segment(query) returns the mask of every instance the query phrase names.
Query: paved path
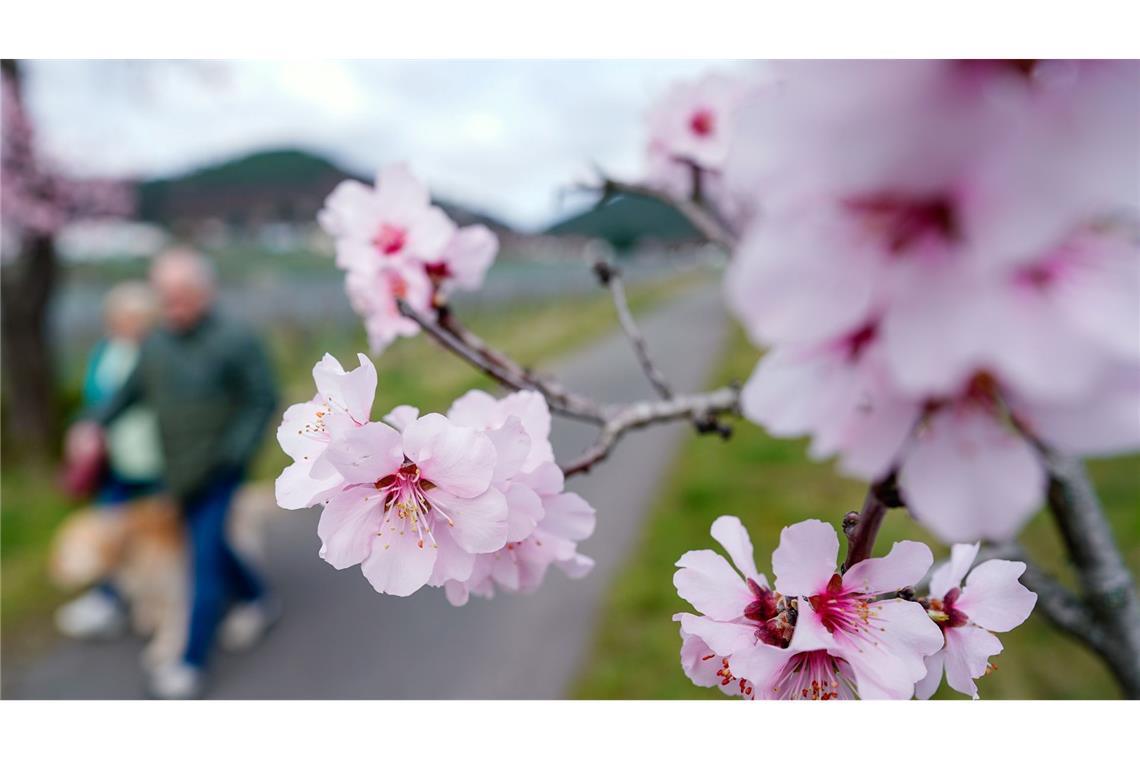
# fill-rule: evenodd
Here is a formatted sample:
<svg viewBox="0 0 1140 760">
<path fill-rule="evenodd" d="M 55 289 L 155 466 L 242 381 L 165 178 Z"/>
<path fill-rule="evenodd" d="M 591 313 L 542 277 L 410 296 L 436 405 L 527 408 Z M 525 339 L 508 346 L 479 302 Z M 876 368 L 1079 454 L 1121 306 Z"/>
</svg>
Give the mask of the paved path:
<svg viewBox="0 0 1140 760">
<path fill-rule="evenodd" d="M 218 655 L 208 696 L 215 698 L 563 698 L 588 651 L 604 591 L 620 568 L 661 481 L 688 429 L 680 423 L 630 434 L 612 458 L 589 475 L 571 480 L 571 485 L 598 509 L 596 534 L 581 546 L 598 564 L 586 580 L 570 581 L 553 568 L 540 592 L 527 596 L 498 595 L 492 600 L 472 599 L 465 608 L 452 608 L 439 590 L 426 589 L 406 599 L 376 595 L 356 567 L 338 573 L 317 557 L 316 510 L 280 514 L 270 525 L 267 575 L 284 600 L 287 615 L 259 648 L 243 655 Z M 139 698 L 143 689 L 137 661 L 138 640 L 101 644 L 62 642 L 29 664 L 4 663 L 4 698 Z M 681 391 L 703 388 L 723 345 L 726 325 L 716 286 L 700 286 L 646 317 L 641 324 L 661 367 Z M 621 335 L 615 334 L 552 365 L 568 386 L 613 402 L 648 397 L 651 393 Z M 560 461 L 578 452 L 592 440 L 593 428 L 559 419 L 552 437 Z"/>
</svg>

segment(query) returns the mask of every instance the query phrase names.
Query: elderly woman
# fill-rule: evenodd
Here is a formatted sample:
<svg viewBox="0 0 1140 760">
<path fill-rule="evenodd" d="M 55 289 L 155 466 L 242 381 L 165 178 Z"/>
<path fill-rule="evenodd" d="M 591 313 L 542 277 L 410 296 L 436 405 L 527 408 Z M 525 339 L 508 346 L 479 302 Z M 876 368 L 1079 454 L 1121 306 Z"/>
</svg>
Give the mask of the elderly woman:
<svg viewBox="0 0 1140 760">
<path fill-rule="evenodd" d="M 83 403 L 86 410 L 101 408 L 117 392 L 136 365 L 142 340 L 152 327 L 157 317 L 156 300 L 147 283 L 131 281 L 120 284 L 109 291 L 104 300 L 104 320 L 106 335 L 94 348 L 89 358 L 83 390 Z M 108 427 L 105 434 L 106 460 L 96 492 L 96 505 L 114 507 L 159 491 L 162 468 L 161 452 L 156 418 L 153 412 L 142 403 L 127 410 Z M 126 617 L 122 600 L 110 583 L 103 583 L 57 610 L 56 621 L 59 629 L 67 635 L 79 638 L 105 637 L 119 634 L 125 629 Z"/>
</svg>

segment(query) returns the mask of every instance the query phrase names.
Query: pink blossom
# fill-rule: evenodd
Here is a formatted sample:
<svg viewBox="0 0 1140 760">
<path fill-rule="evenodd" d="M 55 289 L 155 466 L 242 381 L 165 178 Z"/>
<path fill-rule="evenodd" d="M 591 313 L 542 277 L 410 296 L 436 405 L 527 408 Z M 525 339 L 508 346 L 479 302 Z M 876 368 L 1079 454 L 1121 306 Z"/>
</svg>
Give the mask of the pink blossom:
<svg viewBox="0 0 1140 760">
<path fill-rule="evenodd" d="M 693 166 L 715 172 L 723 168 L 727 156 L 734 109 L 741 96 L 741 81 L 721 74 L 709 74 L 696 81 L 676 83 L 651 110 L 648 118 L 650 135 L 649 146 L 650 165 L 654 179 L 673 185 L 678 167 L 687 174 Z"/>
<path fill-rule="evenodd" d="M 1002 644 L 991 631 L 1003 632 L 1011 630 L 1025 621 L 1034 607 L 1038 596 L 1017 582 L 1026 569 L 1025 563 L 1002 560 L 988 560 L 970 570 L 978 552 L 979 544 L 957 544 L 952 547 L 951 560 L 935 569 L 930 582 L 930 616 L 937 623 L 946 640 L 942 650 L 926 658 L 927 675 L 915 686 L 918 698 L 928 699 L 937 688 L 945 671 L 947 683 L 954 689 L 977 699 L 978 695 L 975 680 L 990 671 L 989 658 L 1002 652 Z"/>
<path fill-rule="evenodd" d="M 378 353 L 396 339 L 419 333 L 418 324 L 400 313 L 398 301 L 403 301 L 425 316 L 434 316 L 433 307 L 455 289 L 475 290 L 481 287 L 486 273 L 498 251 L 498 238 L 482 224 L 458 229 L 440 208 L 432 205 L 427 190 L 402 163 L 380 169 L 374 188 L 351 179 L 341 183 L 329 196 L 319 216 L 320 224 L 336 241 L 337 265 L 346 271 L 346 290 L 353 308 L 363 317 L 372 350 Z"/>
<path fill-rule="evenodd" d="M 915 683 L 925 672 L 923 657 L 936 652 L 942 639 L 920 605 L 900 599 L 879 599 L 919 580 L 931 562 L 929 548 L 913 542 L 897 543 L 888 557 L 860 562 L 841 577 L 834 570 L 839 545 L 833 530 L 819 521 L 807 521 L 785 529 L 772 561 L 778 580 L 774 591 L 755 567 L 749 535 L 735 517 L 718 517 L 711 531 L 732 559 L 736 569 L 717 553 L 705 550 L 687 552 L 680 560 L 673 580 L 680 596 L 691 603 L 700 614 L 681 613 L 673 618 L 682 624 L 682 665 L 697 685 L 721 684 L 753 699 L 909 698 Z"/>
<path fill-rule="evenodd" d="M 880 598 L 918 583 L 932 563 L 931 551 L 925 545 L 911 541 L 896 542 L 886 557 L 863 560 L 841 575 L 835 570 L 839 546 L 835 530 L 818 520 L 808 520 L 784 529 L 771 561 L 776 575 L 776 590 L 785 596 L 799 598 L 796 631 L 805 641 L 800 648 L 814 647 L 846 662 L 862 698 L 908 698 L 913 695 L 915 683 L 925 675 L 924 657 L 935 653 L 943 645 L 939 631 L 919 604 L 899 598 Z"/>
<path fill-rule="evenodd" d="M 362 316 L 371 349 L 375 353 L 379 353 L 398 338 L 418 334 L 420 327 L 415 321 L 401 314 L 398 301 L 403 300 L 422 314 L 431 314 L 432 286 L 421 266 L 403 261 L 390 261 L 378 266 L 370 272 L 351 271 L 346 274 L 346 292 L 355 311 Z"/>
<path fill-rule="evenodd" d="M 284 452 L 294 460 L 276 480 L 276 494 L 278 505 L 288 509 L 306 508 L 321 501 L 326 494 L 343 483 L 343 478 L 330 463 L 326 455 L 330 441 L 336 433 L 368 423 L 377 385 L 375 365 L 363 354 L 358 354 L 359 367 L 347 372 L 333 356 L 326 354 L 312 369 L 318 394 L 310 401 L 292 405 L 286 411 L 277 432 L 277 439 Z"/>
<path fill-rule="evenodd" d="M 484 433 L 456 425 L 440 414 L 428 414 L 411 422 L 400 432 L 379 421 L 352 428 L 332 438 L 324 455 L 344 481 L 342 486 L 324 500 L 324 509 L 317 530 L 322 540 L 321 557 L 338 569 L 360 564 L 364 575 L 378 592 L 407 597 L 434 578 L 466 579 L 472 570 L 474 555 L 496 551 L 505 544 L 508 532 L 508 506 L 503 494 L 492 485 L 496 461 L 496 447 Z"/>
<path fill-rule="evenodd" d="M 496 447 L 497 463 L 493 479 L 496 488 L 505 494 L 508 506 L 508 532 L 506 545 L 498 551 L 476 557 L 469 578 L 448 580 L 444 588 L 453 604 L 464 604 L 471 593 L 489 598 L 497 586 L 512 592 L 532 592 L 541 584 L 549 567 L 555 564 L 572 578 L 580 578 L 592 568 L 594 561 L 577 552 L 577 543 L 592 535 L 595 524 L 594 509 L 576 494 L 564 492 L 564 479 L 561 471 L 554 463 L 549 437 L 551 422 L 549 409 L 542 395 L 533 391 L 518 391 L 498 400 L 483 391 L 473 390 L 456 400 L 447 415 L 454 422 L 485 432 Z"/>
<path fill-rule="evenodd" d="M 393 164 L 379 170 L 374 189 L 354 180 L 345 180 L 333 190 L 319 216 L 322 227 L 337 240 L 337 264 L 348 271 L 370 272 L 386 260 L 417 259 L 423 262 L 437 261 L 455 231 L 455 226 L 439 208 L 432 205 L 426 187 L 414 177 L 404 164 Z"/>
</svg>

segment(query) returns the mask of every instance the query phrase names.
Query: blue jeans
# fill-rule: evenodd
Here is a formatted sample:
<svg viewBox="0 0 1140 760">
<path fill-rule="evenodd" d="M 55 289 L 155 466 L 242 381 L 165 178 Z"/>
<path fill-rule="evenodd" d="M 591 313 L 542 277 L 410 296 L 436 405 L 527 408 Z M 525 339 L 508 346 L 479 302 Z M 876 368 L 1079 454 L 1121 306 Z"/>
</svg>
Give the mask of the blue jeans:
<svg viewBox="0 0 1140 760">
<path fill-rule="evenodd" d="M 226 533 L 227 517 L 232 499 L 241 480 L 240 476 L 228 476 L 212 481 L 182 505 L 190 544 L 192 599 L 187 646 L 183 658 L 186 664 L 200 668 L 206 664 L 218 626 L 229 604 L 235 600 L 246 602 L 258 600 L 264 596 L 264 584 L 229 545 Z"/>
</svg>

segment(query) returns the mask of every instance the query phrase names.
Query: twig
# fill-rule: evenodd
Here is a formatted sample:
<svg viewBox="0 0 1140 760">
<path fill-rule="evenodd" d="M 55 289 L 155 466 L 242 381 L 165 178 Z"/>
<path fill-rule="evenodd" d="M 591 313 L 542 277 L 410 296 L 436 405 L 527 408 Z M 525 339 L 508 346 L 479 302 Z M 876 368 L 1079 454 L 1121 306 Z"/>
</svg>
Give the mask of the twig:
<svg viewBox="0 0 1140 760">
<path fill-rule="evenodd" d="M 688 220 L 707 240 L 718 245 L 731 253 L 737 245 L 736 235 L 714 214 L 704 206 L 690 198 L 680 198 L 646 185 L 616 180 L 599 171 L 602 184 L 598 187 L 589 187 L 583 188 L 601 192 L 603 202 L 613 196 L 621 194 L 649 198 L 672 207 Z"/>
<path fill-rule="evenodd" d="M 666 400 L 637 402 L 613 408 L 596 442 L 579 457 L 562 468 L 567 477 L 588 472 L 593 466 L 606 458 L 620 439 L 626 432 L 658 423 L 686 419 L 694 420 L 722 415 L 739 413 L 739 388 L 728 386 L 707 393 L 672 397 Z"/>
<path fill-rule="evenodd" d="M 600 259 L 594 263 L 593 268 L 601 283 L 610 290 L 620 324 L 630 342 L 634 353 L 644 373 L 660 397 L 667 400 L 673 397 L 673 391 L 666 379 L 649 355 L 647 343 L 630 310 L 620 269 L 609 262 Z"/>
<path fill-rule="evenodd" d="M 560 414 L 600 425 L 605 424 L 607 419 L 604 409 L 590 399 L 568 391 L 549 379 L 539 377 L 502 353 L 490 348 L 483 340 L 465 328 L 447 310 L 441 310 L 441 319 L 436 320 L 420 312 L 402 300 L 397 303 L 401 313 L 415 322 L 443 347 L 506 387 L 517 390 L 532 389 L 544 394 L 552 410 Z"/>
<path fill-rule="evenodd" d="M 903 506 L 896 482 L 894 472 L 869 486 L 861 511 L 847 513 L 843 522 L 843 529 L 848 541 L 848 552 L 841 568 L 843 572 L 871 556 L 876 538 L 887 509 Z"/>
</svg>

